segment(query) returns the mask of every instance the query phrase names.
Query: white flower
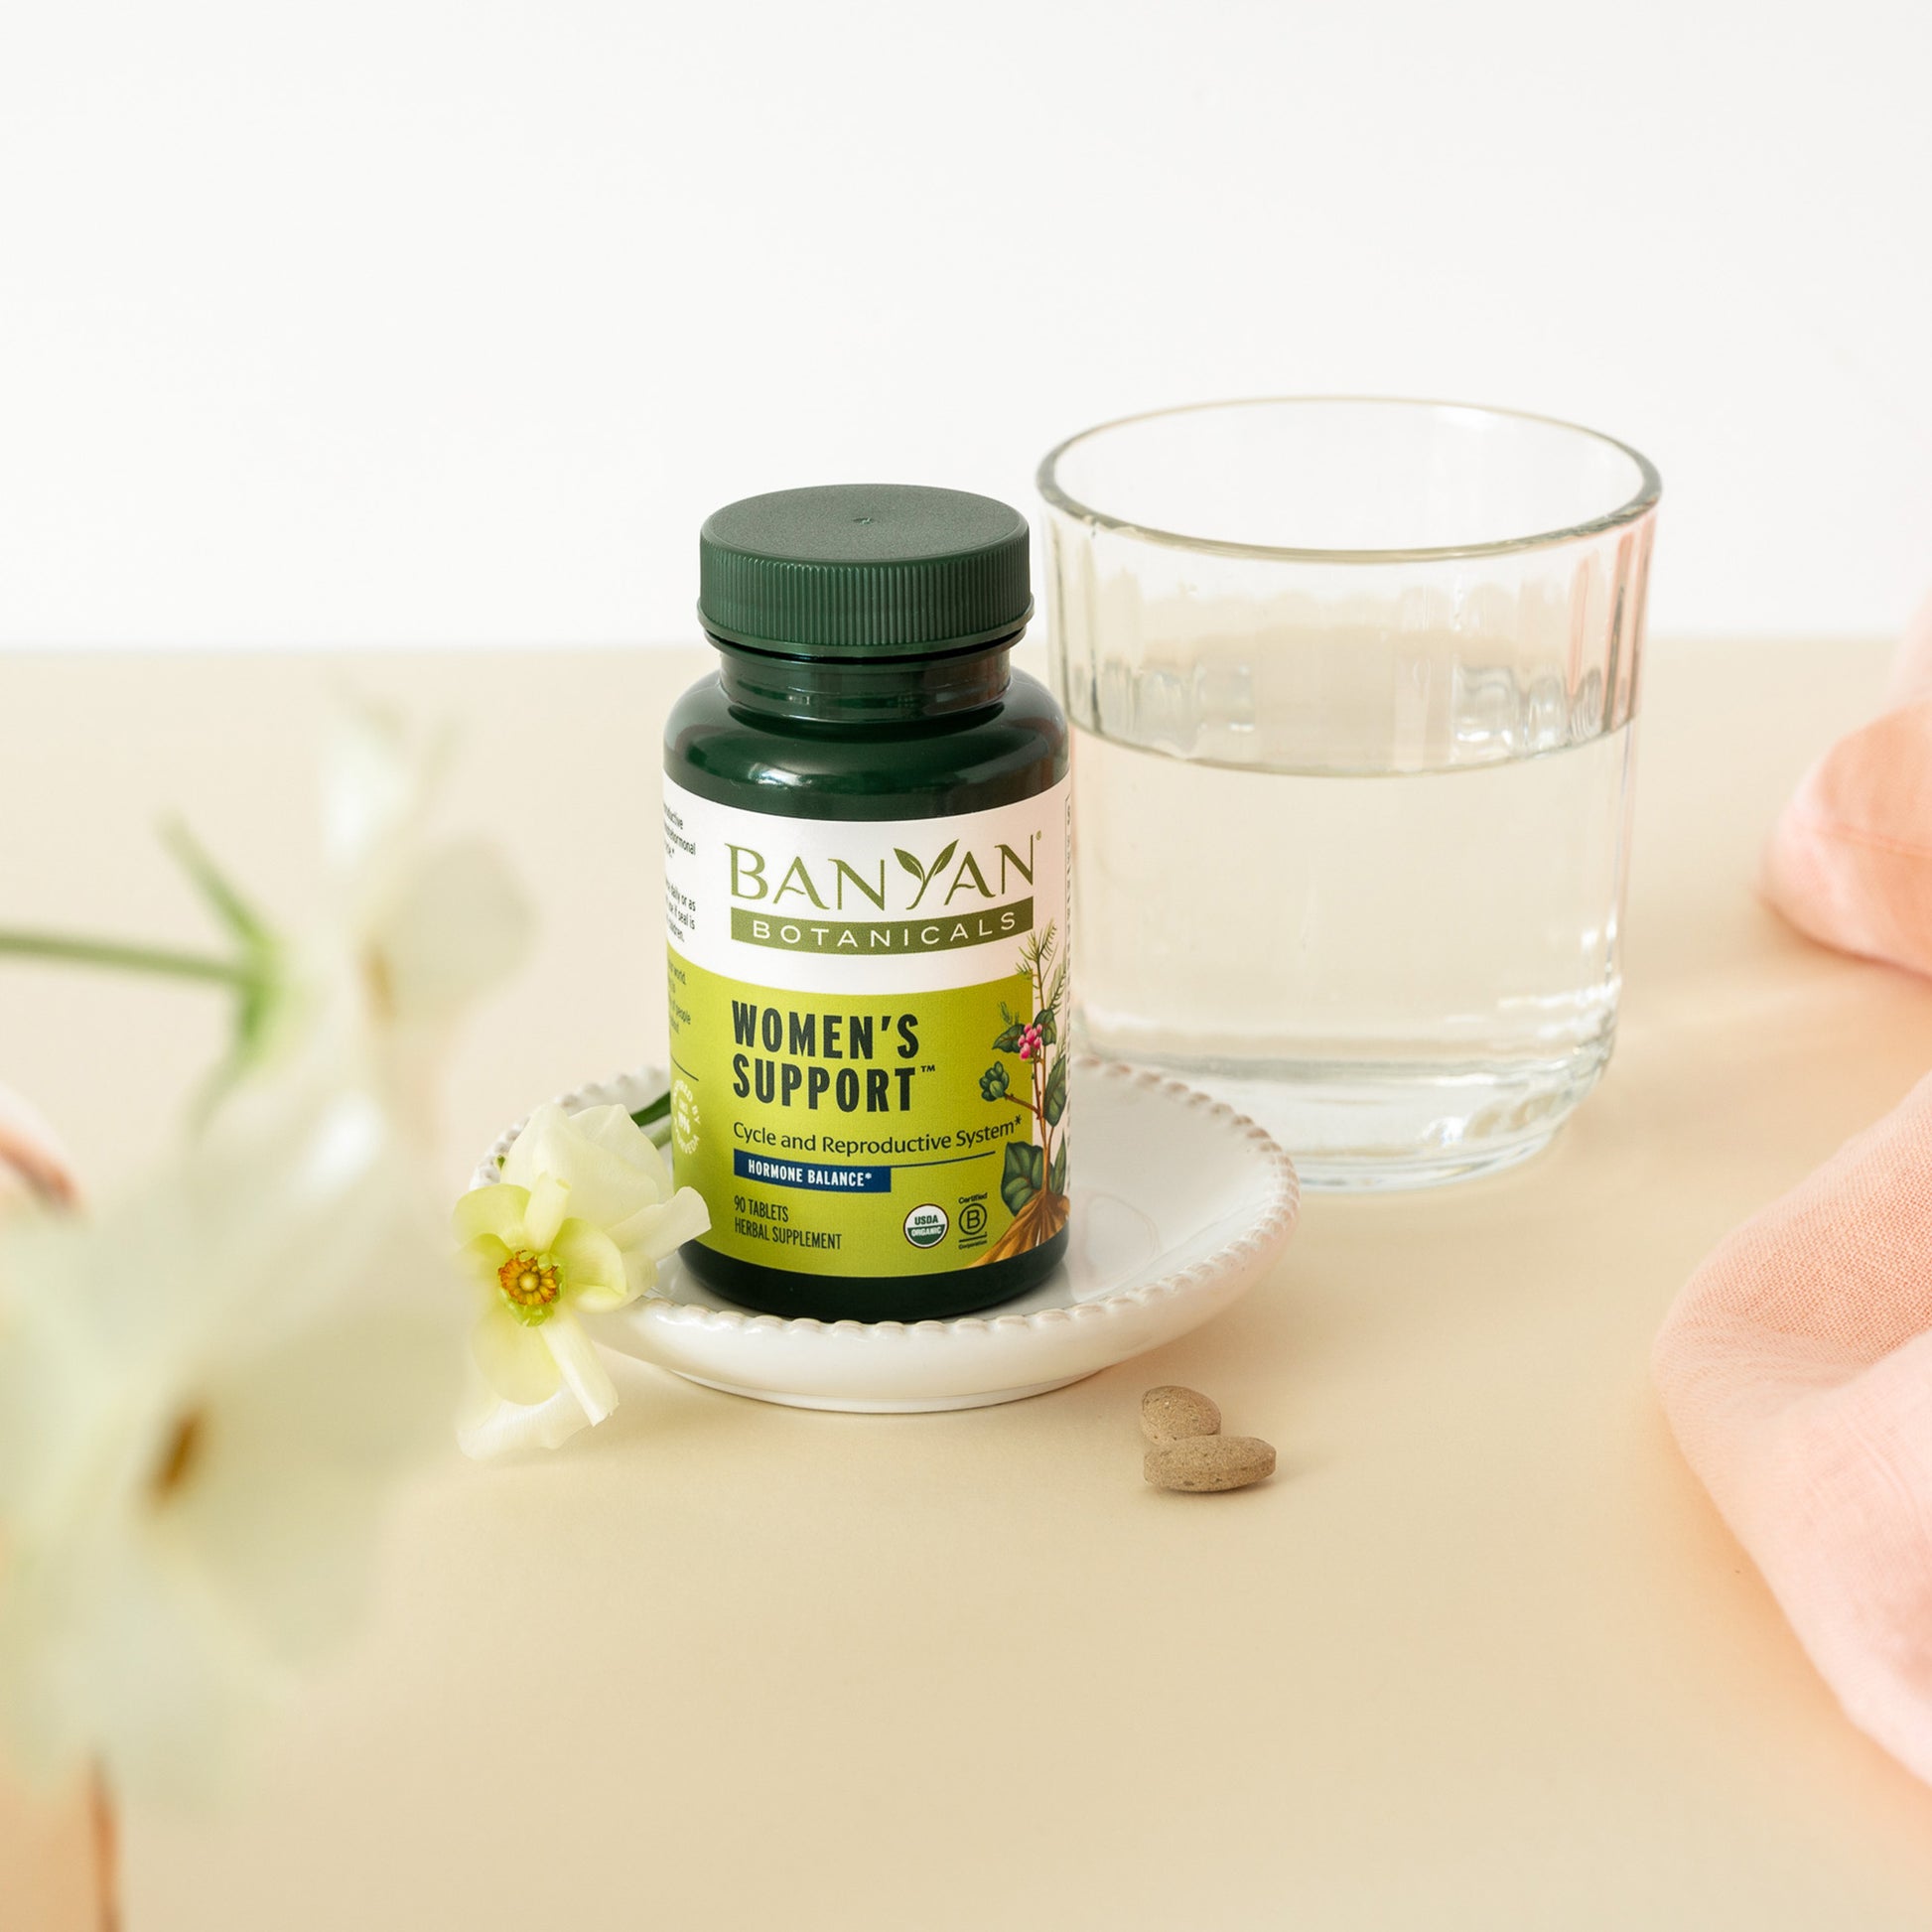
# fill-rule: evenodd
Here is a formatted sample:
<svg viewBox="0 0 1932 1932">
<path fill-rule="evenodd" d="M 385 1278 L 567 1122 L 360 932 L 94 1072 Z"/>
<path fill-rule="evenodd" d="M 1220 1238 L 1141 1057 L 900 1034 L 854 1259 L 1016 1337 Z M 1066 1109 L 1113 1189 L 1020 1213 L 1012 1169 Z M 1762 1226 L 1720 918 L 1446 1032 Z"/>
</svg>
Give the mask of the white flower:
<svg viewBox="0 0 1932 1932">
<path fill-rule="evenodd" d="M 468 1451 L 482 1455 L 531 1440 L 553 1447 L 584 1426 L 603 1421 L 618 1405 L 617 1389 L 578 1315 L 621 1308 L 654 1285 L 656 1263 L 710 1226 L 706 1206 L 693 1188 L 675 1189 L 657 1147 L 621 1106 L 603 1106 L 573 1117 L 553 1102 L 534 1112 L 504 1160 L 501 1181 L 467 1192 L 457 1205 L 453 1223 L 479 1302 L 471 1351 L 483 1388 L 476 1391 L 460 1438 Z"/>
<path fill-rule="evenodd" d="M 346 1631 L 366 1585 L 382 1504 L 398 1470 L 444 1435 L 458 1359 L 440 1244 L 424 1217 L 416 1174 L 379 1104 L 340 1091 L 239 1136 L 216 1127 L 138 1196 L 97 1223 L 45 1221 L 0 1232 L 0 1722 L 28 1770 L 54 1777 L 91 1759 L 119 1793 L 166 1793 L 214 1783 L 232 1759 L 243 1722 L 276 1695 L 292 1668 L 325 1653 Z"/>
<path fill-rule="evenodd" d="M 269 927 L 184 833 L 178 851 L 236 942 L 237 1047 L 189 1150 L 98 1223 L 14 1213 L 0 1227 L 0 1727 L 26 1768 L 53 1777 L 91 1761 L 116 1792 L 157 1793 L 208 1785 L 230 1764 L 245 1720 L 347 1631 L 367 1581 L 384 1498 L 400 1468 L 446 1437 L 463 1361 L 448 1251 L 425 1173 L 437 1072 L 462 1010 L 509 970 L 526 945 L 531 921 L 502 862 L 480 841 L 434 841 L 427 820 L 438 758 L 413 748 L 393 718 L 366 709 L 346 717 L 325 792 L 333 904 L 309 937 L 291 944 Z M 53 1194 L 17 1133 L 0 1154 Z M 152 954 L 76 942 L 73 955 L 138 963 Z"/>
<path fill-rule="evenodd" d="M 533 923 L 522 896 L 494 845 L 475 835 L 437 840 L 429 832 L 431 806 L 447 755 L 443 742 L 413 743 L 394 715 L 368 708 L 349 715 L 337 739 L 327 784 L 326 831 L 342 901 L 341 916 L 368 1032 L 375 1037 L 390 1093 L 409 1111 L 421 1101 L 457 1021 L 476 1000 L 514 971 L 528 951 Z"/>
<path fill-rule="evenodd" d="M 229 1098 L 246 1104 L 248 1080 L 261 1071 L 282 1088 L 360 1086 L 374 1093 L 421 1150 L 433 1149 L 440 1076 L 458 1024 L 470 1005 L 513 972 L 528 951 L 534 922 L 516 882 L 494 845 L 479 837 L 438 838 L 431 833 L 432 805 L 447 755 L 447 742 L 417 740 L 395 714 L 369 705 L 345 705 L 329 750 L 324 776 L 323 825 L 330 902 L 326 919 L 280 955 L 265 1010 L 252 1030 L 244 1014 L 244 1075 Z M 263 938 L 245 905 L 221 904 L 218 881 L 211 895 L 247 944 Z"/>
</svg>

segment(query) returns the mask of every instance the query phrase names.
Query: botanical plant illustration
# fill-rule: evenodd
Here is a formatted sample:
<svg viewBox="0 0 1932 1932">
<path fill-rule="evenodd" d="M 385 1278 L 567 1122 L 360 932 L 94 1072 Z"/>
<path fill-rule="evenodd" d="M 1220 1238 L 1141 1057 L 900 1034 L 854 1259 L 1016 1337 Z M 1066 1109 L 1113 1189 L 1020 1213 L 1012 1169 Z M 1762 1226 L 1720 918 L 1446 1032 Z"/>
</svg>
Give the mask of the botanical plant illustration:
<svg viewBox="0 0 1932 1932">
<path fill-rule="evenodd" d="M 1067 1071 L 1060 1030 L 1067 994 L 1067 965 L 1063 953 L 1055 960 L 1059 940 L 1054 922 L 1024 943 L 1016 970 L 1031 980 L 1033 1018 L 1001 1005 L 1005 1028 L 992 1043 L 996 1052 L 1018 1057 L 1019 1073 L 1011 1073 L 1005 1059 L 996 1060 L 980 1078 L 982 1096 L 988 1103 L 1008 1102 L 1032 1114 L 1029 1140 L 1008 1143 L 1000 1191 L 1015 1220 L 980 1259 L 980 1266 L 1043 1244 L 1064 1227 L 1068 1216 L 1066 1136 L 1062 1125 L 1067 1103 Z"/>
</svg>

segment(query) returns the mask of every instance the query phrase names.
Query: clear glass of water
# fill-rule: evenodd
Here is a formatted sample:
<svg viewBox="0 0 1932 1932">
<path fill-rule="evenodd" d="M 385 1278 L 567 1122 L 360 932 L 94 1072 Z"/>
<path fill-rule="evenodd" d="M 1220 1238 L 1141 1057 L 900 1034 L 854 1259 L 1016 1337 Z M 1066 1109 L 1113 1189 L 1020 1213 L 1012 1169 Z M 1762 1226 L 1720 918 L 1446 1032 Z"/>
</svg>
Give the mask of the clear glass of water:
<svg viewBox="0 0 1932 1932">
<path fill-rule="evenodd" d="M 1074 726 L 1077 1033 L 1092 1050 L 1167 1068 L 1227 1098 L 1276 1134 L 1314 1187 L 1414 1187 L 1499 1170 L 1540 1150 L 1595 1083 L 1611 1052 L 1620 987 L 1619 948 L 1646 580 L 1661 480 L 1648 460 L 1609 437 L 1535 416 L 1443 403 L 1344 397 L 1248 400 L 1160 412 L 1089 429 L 1050 453 L 1037 476 L 1046 506 L 1048 641 L 1055 683 Z"/>
</svg>

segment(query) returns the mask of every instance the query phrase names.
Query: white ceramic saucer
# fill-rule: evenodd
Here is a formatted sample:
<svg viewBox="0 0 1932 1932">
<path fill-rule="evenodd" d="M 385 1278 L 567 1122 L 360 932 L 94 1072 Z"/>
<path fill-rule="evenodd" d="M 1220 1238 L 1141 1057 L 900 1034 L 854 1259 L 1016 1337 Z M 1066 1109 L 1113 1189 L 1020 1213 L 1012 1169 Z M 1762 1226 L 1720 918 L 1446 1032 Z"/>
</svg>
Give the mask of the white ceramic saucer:
<svg viewBox="0 0 1932 1932">
<path fill-rule="evenodd" d="M 1287 1156 L 1262 1130 L 1221 1102 L 1156 1073 L 1078 1057 L 1072 1063 L 1072 1117 L 1077 1123 L 1067 1260 L 1037 1291 L 978 1315 L 912 1323 L 786 1319 L 734 1309 L 671 1261 L 661 1266 L 656 1290 L 629 1308 L 590 1322 L 601 1343 L 719 1390 L 791 1406 L 865 1412 L 934 1411 L 990 1405 L 1043 1393 L 1160 1346 L 1219 1313 L 1263 1275 L 1287 1243 L 1300 1205 L 1297 1176 Z M 634 1108 L 662 1088 L 662 1072 L 648 1069 L 558 1096 L 571 1112 L 614 1102 Z M 512 1127 L 493 1147 L 477 1176 L 485 1185 L 518 1130 Z"/>
</svg>

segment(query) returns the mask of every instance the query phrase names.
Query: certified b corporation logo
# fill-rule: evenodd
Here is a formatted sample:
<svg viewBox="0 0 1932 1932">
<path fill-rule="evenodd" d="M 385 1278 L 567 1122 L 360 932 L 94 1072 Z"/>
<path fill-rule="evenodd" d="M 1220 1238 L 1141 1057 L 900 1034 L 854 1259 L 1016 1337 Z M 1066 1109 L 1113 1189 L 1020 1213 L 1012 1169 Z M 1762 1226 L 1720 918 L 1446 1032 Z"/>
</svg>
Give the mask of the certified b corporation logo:
<svg viewBox="0 0 1932 1932">
<path fill-rule="evenodd" d="M 949 1220 L 945 1209 L 933 1202 L 913 1207 L 904 1218 L 903 1229 L 906 1240 L 916 1248 L 927 1249 L 934 1247 L 944 1238 L 948 1230 Z"/>
</svg>

